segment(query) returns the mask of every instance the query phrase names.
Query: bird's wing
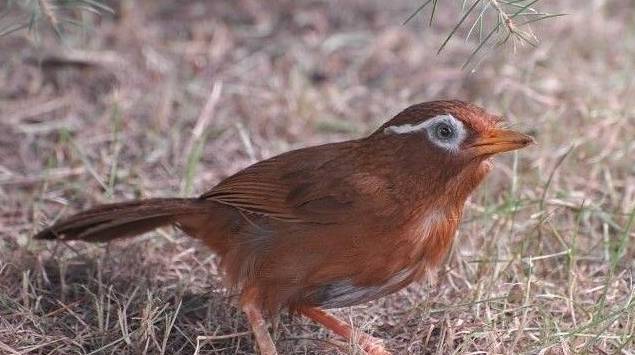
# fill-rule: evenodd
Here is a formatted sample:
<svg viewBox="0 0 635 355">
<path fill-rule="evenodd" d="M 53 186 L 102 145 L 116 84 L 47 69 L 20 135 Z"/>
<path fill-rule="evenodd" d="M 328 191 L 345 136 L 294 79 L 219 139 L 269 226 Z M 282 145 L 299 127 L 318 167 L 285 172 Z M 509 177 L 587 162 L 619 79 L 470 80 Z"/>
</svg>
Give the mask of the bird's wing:
<svg viewBox="0 0 635 355">
<path fill-rule="evenodd" d="M 224 180 L 201 197 L 234 207 L 243 211 L 262 215 L 276 219 L 291 222 L 302 222 L 331 224 L 349 218 L 361 209 L 358 196 L 361 192 L 354 185 L 356 180 L 354 176 L 360 172 L 355 167 L 355 142 L 343 142 L 307 148 L 289 152 L 257 163 Z"/>
</svg>

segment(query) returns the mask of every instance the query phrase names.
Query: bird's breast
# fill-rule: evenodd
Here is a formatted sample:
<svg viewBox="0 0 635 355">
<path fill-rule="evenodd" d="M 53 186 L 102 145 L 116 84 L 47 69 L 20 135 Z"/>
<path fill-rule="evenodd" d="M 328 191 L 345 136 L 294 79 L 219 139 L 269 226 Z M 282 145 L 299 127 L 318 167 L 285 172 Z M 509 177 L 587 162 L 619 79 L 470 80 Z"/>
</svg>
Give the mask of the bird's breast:
<svg viewBox="0 0 635 355">
<path fill-rule="evenodd" d="M 431 273 L 447 253 L 457 226 L 460 215 L 449 210 L 439 208 L 430 210 L 414 218 L 407 223 L 396 229 L 390 234 L 382 237 L 383 241 L 378 243 L 377 248 L 372 248 L 372 254 L 363 256 L 364 261 L 349 264 L 349 268 L 355 265 L 363 265 L 364 269 L 359 269 L 351 276 L 322 284 L 310 293 L 310 303 L 327 308 L 335 308 L 354 305 L 370 301 L 390 294 Z"/>
<path fill-rule="evenodd" d="M 391 250 L 390 261 L 386 266 L 386 270 L 390 270 L 390 273 L 385 275 L 385 282 L 387 286 L 398 285 L 404 286 L 413 281 L 419 280 L 425 276 L 430 275 L 443 260 L 451 245 L 459 223 L 461 211 L 441 207 L 431 209 L 412 218 L 393 236 L 393 247 L 386 246 L 385 250 Z M 406 279 L 407 283 L 393 281 Z"/>
<path fill-rule="evenodd" d="M 411 252 L 408 258 L 412 265 L 421 268 L 431 269 L 437 266 L 443 259 L 450 247 L 459 223 L 461 212 L 445 208 L 433 208 L 424 213 L 419 217 L 414 219 L 405 229 L 404 237 L 412 247 Z"/>
</svg>

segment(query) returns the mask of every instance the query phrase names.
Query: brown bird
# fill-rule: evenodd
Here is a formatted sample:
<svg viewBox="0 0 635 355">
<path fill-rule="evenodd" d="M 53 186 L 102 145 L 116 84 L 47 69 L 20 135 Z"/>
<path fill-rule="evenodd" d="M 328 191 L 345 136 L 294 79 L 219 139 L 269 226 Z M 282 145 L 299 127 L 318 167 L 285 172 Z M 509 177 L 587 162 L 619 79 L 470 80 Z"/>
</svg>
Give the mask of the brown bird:
<svg viewBox="0 0 635 355">
<path fill-rule="evenodd" d="M 240 294 L 239 302 L 249 321 L 261 354 L 276 354 L 276 349 L 267 329 L 266 319 L 286 308 L 294 314 L 301 314 L 323 325 L 342 337 L 353 339 L 353 327 L 322 310 L 351 306 L 377 299 L 394 292 L 434 271 L 446 255 L 458 226 L 466 199 L 491 169 L 490 157 L 495 154 L 522 148 L 533 142 L 532 137 L 501 127 L 499 118 L 474 105 L 459 101 L 436 101 L 410 106 L 365 138 L 310 147 L 288 152 L 254 164 L 227 178 L 198 198 L 157 198 L 102 205 L 70 217 L 38 233 L 36 239 L 100 242 L 137 235 L 165 225 L 173 225 L 204 243 L 221 258 L 220 264 L 228 285 Z M 366 334 L 354 337 L 358 345 L 370 354 L 388 354 L 380 341 Z"/>
</svg>

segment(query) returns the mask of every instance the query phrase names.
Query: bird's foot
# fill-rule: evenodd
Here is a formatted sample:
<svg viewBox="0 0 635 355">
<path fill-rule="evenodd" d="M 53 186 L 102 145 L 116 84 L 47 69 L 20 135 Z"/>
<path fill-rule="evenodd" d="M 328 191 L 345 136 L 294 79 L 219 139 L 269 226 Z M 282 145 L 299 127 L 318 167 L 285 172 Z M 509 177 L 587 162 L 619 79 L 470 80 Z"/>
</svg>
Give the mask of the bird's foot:
<svg viewBox="0 0 635 355">
<path fill-rule="evenodd" d="M 361 344 L 363 349 L 369 355 L 391 355 L 391 353 L 385 349 L 384 345 L 382 340 L 369 336 L 368 339 L 364 340 L 363 344 Z"/>
</svg>

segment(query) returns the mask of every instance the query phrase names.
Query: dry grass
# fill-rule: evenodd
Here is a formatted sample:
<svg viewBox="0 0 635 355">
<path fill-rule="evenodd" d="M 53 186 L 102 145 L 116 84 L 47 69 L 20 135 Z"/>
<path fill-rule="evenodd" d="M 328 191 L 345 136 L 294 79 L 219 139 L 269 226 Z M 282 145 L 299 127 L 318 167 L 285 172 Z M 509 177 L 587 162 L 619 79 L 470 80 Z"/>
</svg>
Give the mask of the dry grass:
<svg viewBox="0 0 635 355">
<path fill-rule="evenodd" d="M 94 204 L 140 197 L 198 193 L 253 161 L 293 148 L 362 135 L 412 102 L 451 97 L 467 99 L 507 115 L 512 125 L 534 133 L 540 145 L 498 160 L 497 169 L 470 202 L 456 245 L 433 285 L 414 285 L 399 293 L 364 306 L 341 310 L 337 313 L 385 340 L 395 353 L 532 353 L 555 354 L 590 353 L 635 354 L 634 248 L 635 182 L 635 22 L 629 0 L 549 2 L 570 15 L 537 27 L 540 47 L 514 54 L 500 50 L 471 73 L 458 69 L 473 48 L 454 38 L 439 57 L 434 54 L 455 19 L 440 18 L 431 30 L 418 21 L 400 26 L 417 4 L 409 1 L 279 2 L 272 6 L 249 0 L 204 2 L 124 1 L 115 18 L 90 19 L 97 28 L 67 36 L 69 51 L 45 38 L 39 47 L 17 34 L 0 40 L 0 354 L 170 354 L 253 353 L 253 342 L 241 313 L 228 306 L 211 255 L 170 229 L 135 239 L 104 245 L 34 243 L 29 236 L 58 217 Z M 276 335 L 282 354 L 354 352 L 315 324 L 284 316 Z"/>
</svg>

